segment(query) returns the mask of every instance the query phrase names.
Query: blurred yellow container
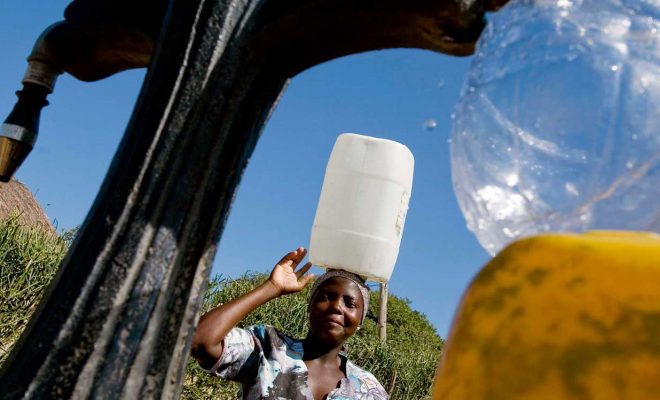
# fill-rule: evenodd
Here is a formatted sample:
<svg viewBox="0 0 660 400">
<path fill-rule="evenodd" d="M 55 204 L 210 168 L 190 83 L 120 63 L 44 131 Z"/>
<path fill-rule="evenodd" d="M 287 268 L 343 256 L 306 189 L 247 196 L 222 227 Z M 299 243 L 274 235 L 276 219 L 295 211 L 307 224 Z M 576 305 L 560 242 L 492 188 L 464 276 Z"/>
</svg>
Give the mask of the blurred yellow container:
<svg viewBox="0 0 660 400">
<path fill-rule="evenodd" d="M 660 400 L 660 236 L 649 233 L 603 231 L 579 235 L 553 234 L 527 238 L 510 245 L 481 270 L 464 294 L 443 352 L 433 389 L 433 400 L 499 400 L 532 399 L 536 400 L 609 399 Z"/>
</svg>

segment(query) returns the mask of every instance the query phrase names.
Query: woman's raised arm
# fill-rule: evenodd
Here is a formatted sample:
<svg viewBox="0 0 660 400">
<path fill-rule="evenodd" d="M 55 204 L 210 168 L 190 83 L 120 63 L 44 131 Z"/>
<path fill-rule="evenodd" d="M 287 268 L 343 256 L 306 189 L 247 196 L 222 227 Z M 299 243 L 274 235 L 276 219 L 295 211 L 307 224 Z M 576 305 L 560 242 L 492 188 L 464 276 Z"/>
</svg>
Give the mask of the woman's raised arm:
<svg viewBox="0 0 660 400">
<path fill-rule="evenodd" d="M 296 272 L 296 268 L 306 255 L 306 251 L 303 247 L 298 249 L 287 254 L 276 264 L 268 280 L 251 291 L 233 300 L 210 311 L 201 317 L 192 341 L 191 354 L 199 363 L 202 367 L 208 369 L 212 367 L 222 354 L 223 348 L 223 341 L 228 332 L 250 313 L 261 305 L 282 295 L 301 291 L 314 275 L 305 275 L 311 266 L 311 262 L 306 264 Z"/>
</svg>

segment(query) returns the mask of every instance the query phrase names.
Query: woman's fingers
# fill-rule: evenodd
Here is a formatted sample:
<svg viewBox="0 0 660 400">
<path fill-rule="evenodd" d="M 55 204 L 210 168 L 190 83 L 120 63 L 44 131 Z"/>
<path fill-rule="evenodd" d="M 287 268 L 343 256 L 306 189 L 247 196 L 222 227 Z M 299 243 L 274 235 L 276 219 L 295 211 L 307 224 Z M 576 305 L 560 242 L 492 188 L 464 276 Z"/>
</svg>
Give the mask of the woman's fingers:
<svg viewBox="0 0 660 400">
<path fill-rule="evenodd" d="M 301 247 L 297 249 L 286 254 L 277 264 L 278 265 L 287 265 L 287 264 L 295 267 L 306 253 L 305 249 Z M 300 257 L 301 252 L 302 253 L 302 257 Z"/>
<path fill-rule="evenodd" d="M 311 268 L 312 264 L 311 262 L 307 262 L 304 266 L 297 271 L 296 270 L 296 274 L 297 278 L 300 278 Z"/>
<path fill-rule="evenodd" d="M 311 280 L 315 276 L 312 274 L 308 274 L 310 275 L 306 275 L 301 278 L 300 278 L 299 282 L 301 283 L 301 287 L 303 288 L 307 286 L 307 285 Z"/>
<path fill-rule="evenodd" d="M 292 261 L 293 261 L 292 267 L 295 269 L 295 268 L 304 258 L 306 256 L 307 250 L 301 247 L 294 252 L 296 253 Z"/>
</svg>

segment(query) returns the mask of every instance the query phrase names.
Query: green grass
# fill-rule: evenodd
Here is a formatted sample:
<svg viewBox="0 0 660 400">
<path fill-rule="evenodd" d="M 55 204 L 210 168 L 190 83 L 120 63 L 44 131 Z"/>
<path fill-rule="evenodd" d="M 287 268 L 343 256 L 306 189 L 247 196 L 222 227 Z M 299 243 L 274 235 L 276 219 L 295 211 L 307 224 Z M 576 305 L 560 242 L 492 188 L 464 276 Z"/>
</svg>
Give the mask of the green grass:
<svg viewBox="0 0 660 400">
<path fill-rule="evenodd" d="M 24 329 L 31 315 L 53 277 L 61 260 L 66 253 L 68 246 L 67 240 L 50 232 L 46 232 L 40 229 L 22 226 L 17 216 L 13 216 L 0 221 L 0 289 L 2 293 L 0 297 L 0 365 L 4 361 L 14 343 Z"/>
</svg>

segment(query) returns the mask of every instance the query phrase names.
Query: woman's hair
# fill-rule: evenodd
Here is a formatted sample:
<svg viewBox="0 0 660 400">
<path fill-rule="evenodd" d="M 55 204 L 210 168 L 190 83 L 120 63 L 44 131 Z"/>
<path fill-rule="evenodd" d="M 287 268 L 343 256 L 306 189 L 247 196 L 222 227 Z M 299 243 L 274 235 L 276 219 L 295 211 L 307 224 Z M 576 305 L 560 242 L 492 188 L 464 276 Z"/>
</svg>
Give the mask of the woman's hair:
<svg viewBox="0 0 660 400">
<path fill-rule="evenodd" d="M 365 283 L 365 279 L 356 274 L 347 271 L 336 269 L 329 269 L 327 272 L 317 278 L 312 286 L 308 309 L 310 308 L 313 300 L 319 287 L 326 281 L 332 278 L 339 277 L 351 280 L 352 281 L 357 284 L 361 294 L 363 302 L 363 313 L 360 322 L 362 324 L 367 314 L 369 303 L 369 289 Z"/>
</svg>

